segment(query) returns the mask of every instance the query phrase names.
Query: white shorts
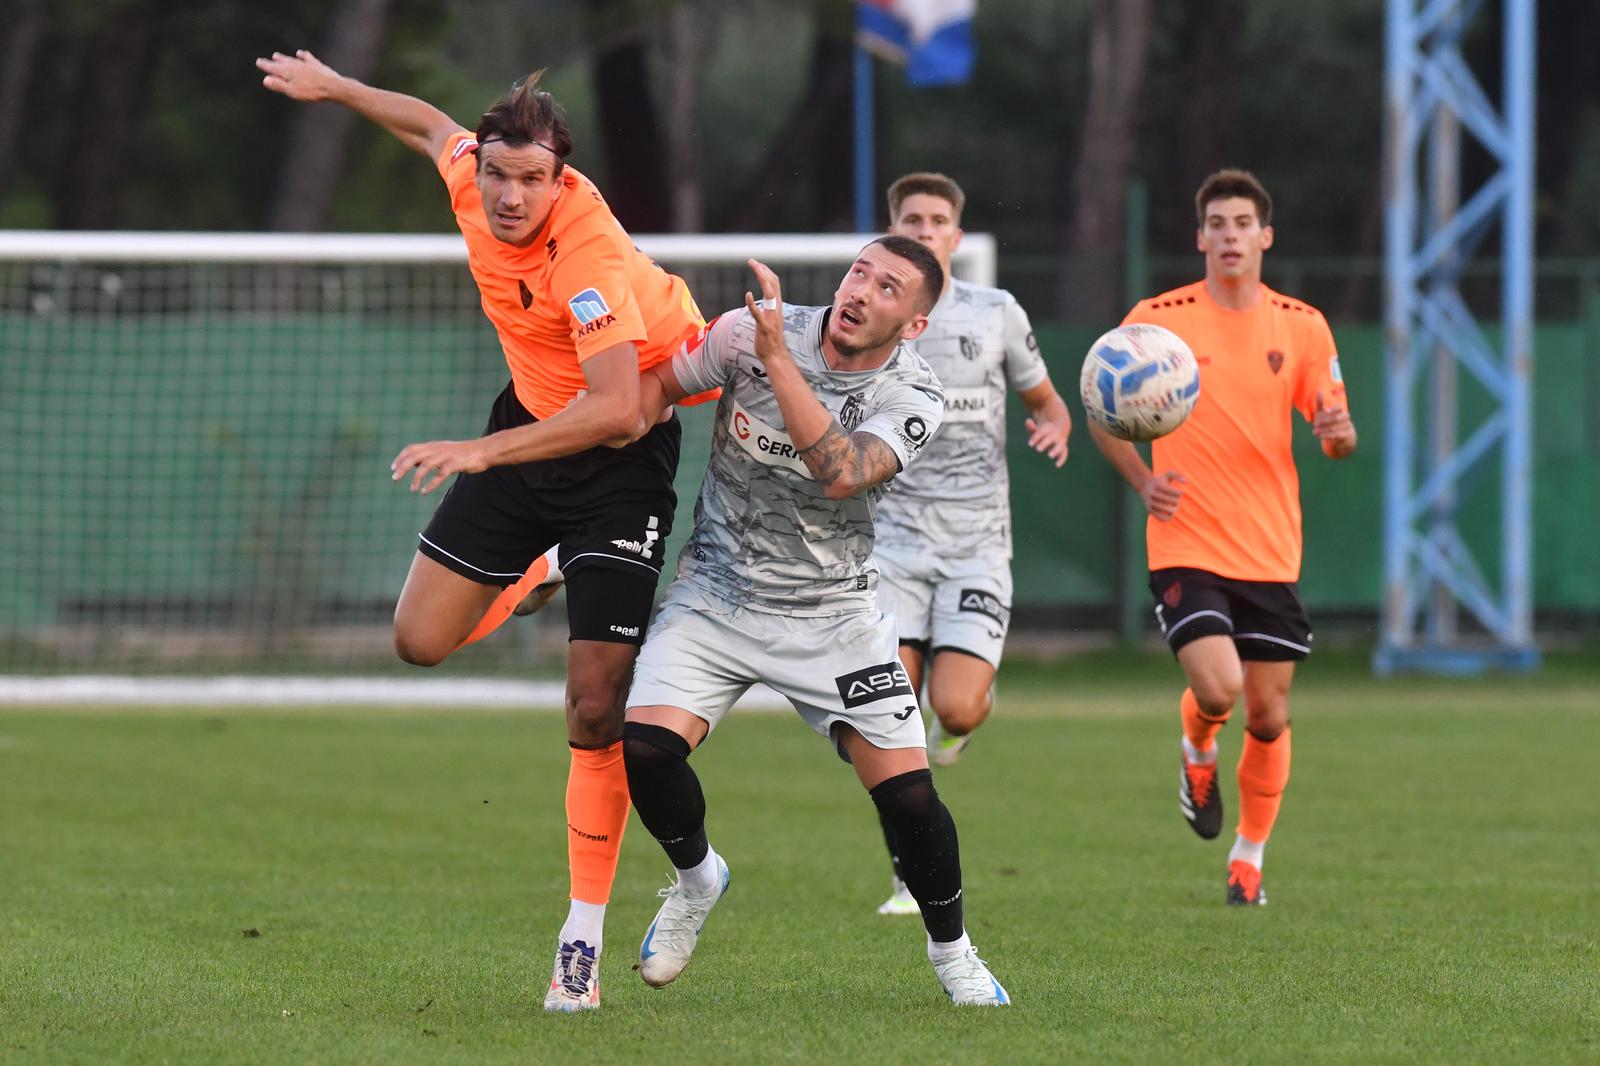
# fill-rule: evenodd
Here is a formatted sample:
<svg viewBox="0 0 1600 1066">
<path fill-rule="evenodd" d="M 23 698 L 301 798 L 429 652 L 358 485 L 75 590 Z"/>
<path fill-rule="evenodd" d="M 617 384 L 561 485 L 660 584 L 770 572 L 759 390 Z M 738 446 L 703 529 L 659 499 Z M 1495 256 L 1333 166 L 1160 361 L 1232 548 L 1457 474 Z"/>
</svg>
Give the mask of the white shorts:
<svg viewBox="0 0 1600 1066">
<path fill-rule="evenodd" d="M 792 617 L 732 606 L 680 579 L 670 585 L 636 662 L 627 706 L 676 706 L 704 720 L 713 730 L 752 683 L 763 682 L 784 696 L 815 731 L 837 742 L 835 727 L 848 724 L 879 749 L 925 747 L 926 739 L 918 702 L 899 660 L 894 619 L 873 608 L 824 617 Z"/>
<path fill-rule="evenodd" d="M 895 617 L 901 641 L 926 645 L 925 652 L 952 649 L 971 654 L 998 668 L 1010 620 L 1012 581 L 1009 560 L 984 558 L 942 559 L 927 553 L 904 553 L 879 546 L 873 556 L 881 574 L 878 591 L 880 608 Z"/>
</svg>

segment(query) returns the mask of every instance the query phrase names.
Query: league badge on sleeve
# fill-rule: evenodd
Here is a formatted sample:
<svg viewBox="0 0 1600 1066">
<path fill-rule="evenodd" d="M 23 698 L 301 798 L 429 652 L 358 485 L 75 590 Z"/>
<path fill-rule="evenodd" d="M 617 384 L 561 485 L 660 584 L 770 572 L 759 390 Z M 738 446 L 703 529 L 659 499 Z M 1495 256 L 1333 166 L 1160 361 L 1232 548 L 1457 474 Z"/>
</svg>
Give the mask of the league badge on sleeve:
<svg viewBox="0 0 1600 1066">
<path fill-rule="evenodd" d="M 600 293 L 595 288 L 588 288 L 578 293 L 569 300 L 569 308 L 580 324 L 587 325 L 611 313 L 608 305 Z"/>
</svg>

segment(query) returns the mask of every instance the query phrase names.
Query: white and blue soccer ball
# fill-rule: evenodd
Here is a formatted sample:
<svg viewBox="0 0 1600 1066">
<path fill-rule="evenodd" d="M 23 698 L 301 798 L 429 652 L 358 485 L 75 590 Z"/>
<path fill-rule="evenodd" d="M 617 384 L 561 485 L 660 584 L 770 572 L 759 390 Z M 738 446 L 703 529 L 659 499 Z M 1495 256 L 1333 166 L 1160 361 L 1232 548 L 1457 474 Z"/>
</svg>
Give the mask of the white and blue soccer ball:
<svg viewBox="0 0 1600 1066">
<path fill-rule="evenodd" d="M 1140 323 L 1116 327 L 1095 340 L 1085 359 L 1080 378 L 1080 393 L 1085 411 L 1092 421 L 1113 436 L 1129 441 L 1151 441 L 1176 429 L 1192 411 L 1200 393 L 1198 362 L 1187 344 L 1173 332 L 1161 326 Z"/>
</svg>

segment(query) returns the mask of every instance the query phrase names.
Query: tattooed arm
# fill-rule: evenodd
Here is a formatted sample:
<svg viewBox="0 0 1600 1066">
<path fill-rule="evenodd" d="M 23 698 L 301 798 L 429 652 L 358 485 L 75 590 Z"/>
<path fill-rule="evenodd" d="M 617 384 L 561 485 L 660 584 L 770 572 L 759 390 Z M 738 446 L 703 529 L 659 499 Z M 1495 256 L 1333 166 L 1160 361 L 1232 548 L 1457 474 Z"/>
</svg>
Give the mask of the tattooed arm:
<svg viewBox="0 0 1600 1066">
<path fill-rule="evenodd" d="M 788 434 L 803 462 L 830 499 L 842 499 L 858 494 L 893 477 L 901 468 L 898 456 L 882 438 L 868 432 L 847 433 L 831 412 L 820 402 L 794 362 L 784 340 L 784 318 L 778 279 L 767 267 L 751 259 L 764 294 L 759 304 L 748 291 L 745 302 L 756 326 L 755 350 L 765 369 Z"/>
<path fill-rule="evenodd" d="M 859 494 L 890 479 L 900 471 L 899 459 L 886 441 L 872 433 L 860 432 L 847 435 L 835 418 L 821 438 L 812 445 L 798 449 L 798 453 L 818 482 L 823 485 L 829 498 L 840 499 Z"/>
</svg>

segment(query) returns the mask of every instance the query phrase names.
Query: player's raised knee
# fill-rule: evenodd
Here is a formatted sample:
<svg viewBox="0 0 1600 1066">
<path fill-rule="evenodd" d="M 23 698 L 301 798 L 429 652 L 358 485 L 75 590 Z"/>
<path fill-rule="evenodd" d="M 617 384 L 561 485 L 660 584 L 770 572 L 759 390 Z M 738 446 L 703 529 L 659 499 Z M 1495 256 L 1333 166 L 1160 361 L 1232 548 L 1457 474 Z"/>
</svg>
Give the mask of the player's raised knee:
<svg viewBox="0 0 1600 1066">
<path fill-rule="evenodd" d="M 992 705 L 988 689 L 978 693 L 956 697 L 951 696 L 935 699 L 933 709 L 944 729 L 951 734 L 959 736 L 971 733 L 987 719 Z"/>
<path fill-rule="evenodd" d="M 1243 678 L 1221 675 L 1202 678 L 1191 679 L 1191 688 L 1202 712 L 1209 716 L 1220 717 L 1229 713 L 1241 696 L 1243 688 Z"/>
<path fill-rule="evenodd" d="M 445 640 L 438 639 L 436 635 L 420 631 L 412 627 L 397 625 L 394 631 L 394 645 L 397 656 L 406 663 L 417 666 L 428 667 L 438 665 L 454 650 L 455 644 Z"/>
</svg>

